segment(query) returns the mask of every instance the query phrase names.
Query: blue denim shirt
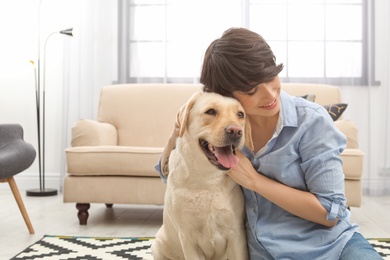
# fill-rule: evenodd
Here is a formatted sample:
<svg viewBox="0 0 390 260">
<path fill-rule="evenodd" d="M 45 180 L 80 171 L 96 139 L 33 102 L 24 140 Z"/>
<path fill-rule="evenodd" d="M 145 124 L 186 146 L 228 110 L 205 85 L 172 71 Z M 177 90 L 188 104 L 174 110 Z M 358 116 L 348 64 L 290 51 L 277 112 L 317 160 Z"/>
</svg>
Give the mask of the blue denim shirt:
<svg viewBox="0 0 390 260">
<path fill-rule="evenodd" d="M 302 219 L 284 210 L 253 191 L 243 189 L 247 219 L 247 236 L 256 239 L 248 239 L 248 243 L 255 243 L 249 246 L 250 259 L 266 259 L 257 248 L 265 248 L 274 259 L 338 259 L 344 246 L 357 230 L 357 225 L 350 224 L 350 213 L 347 209 L 344 193 L 344 177 L 340 155 L 346 145 L 346 138 L 335 126 L 327 111 L 321 106 L 298 97 L 292 97 L 281 91 L 281 110 L 278 123 L 274 134 L 265 147 L 256 154 L 246 147 L 242 151 L 251 161 L 254 167 L 259 173 L 288 186 L 313 193 L 327 210 L 329 220 L 340 219 L 334 227 L 330 228 Z M 161 174 L 159 163 L 155 168 Z"/>
<path fill-rule="evenodd" d="M 243 153 L 249 158 L 256 170 L 272 179 L 291 187 L 313 193 L 328 212 L 327 219 L 332 220 L 339 218 L 338 222 L 332 229 L 300 218 L 284 210 L 253 191 L 244 189 L 247 218 L 247 236 L 254 236 L 261 245 L 276 259 L 338 259 L 344 246 L 357 230 L 357 225 L 350 224 L 350 213 L 347 209 L 344 193 L 344 177 L 340 155 L 346 145 L 346 138 L 335 126 L 327 111 L 321 106 L 298 97 L 291 97 L 282 91 L 281 96 L 281 111 L 278 124 L 273 136 L 266 146 L 256 154 L 247 148 L 243 148 Z M 260 259 L 256 252 L 250 252 L 252 259 Z"/>
</svg>

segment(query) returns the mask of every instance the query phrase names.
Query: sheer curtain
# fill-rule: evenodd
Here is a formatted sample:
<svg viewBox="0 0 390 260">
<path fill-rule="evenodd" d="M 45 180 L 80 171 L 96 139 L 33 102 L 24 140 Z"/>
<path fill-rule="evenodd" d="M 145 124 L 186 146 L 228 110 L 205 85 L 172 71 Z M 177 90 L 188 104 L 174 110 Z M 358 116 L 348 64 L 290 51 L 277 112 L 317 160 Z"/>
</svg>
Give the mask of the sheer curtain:
<svg viewBox="0 0 390 260">
<path fill-rule="evenodd" d="M 389 48 L 390 44 L 390 33 L 388 29 L 390 10 L 390 3 L 385 0 L 378 0 L 374 1 L 368 1 L 369 6 L 373 10 L 367 13 L 373 16 L 370 20 L 373 22 L 372 26 L 367 26 L 368 31 L 368 37 L 371 37 L 369 43 L 371 51 L 368 53 L 367 60 L 368 65 L 366 68 L 368 77 L 367 84 L 349 84 L 341 87 L 341 91 L 343 98 L 349 105 L 346 111 L 346 118 L 355 121 L 359 130 L 359 142 L 361 150 L 365 153 L 364 170 L 362 179 L 363 183 L 363 193 L 376 196 L 390 194 L 390 166 L 389 117 L 388 113 L 390 104 L 389 81 L 390 68 L 389 64 L 390 58 Z"/>
<path fill-rule="evenodd" d="M 390 23 L 390 2 L 386 0 L 376 0 L 374 8 L 374 40 L 373 42 L 375 51 L 371 54 L 375 61 L 373 66 L 369 68 L 373 71 L 373 79 L 369 82 L 376 82 L 368 87 L 360 97 L 357 96 L 353 97 L 355 91 L 351 90 L 347 95 L 354 98 L 355 105 L 361 107 L 361 113 L 355 115 L 360 124 L 361 129 L 364 129 L 360 136 L 366 153 L 366 168 L 365 175 L 363 176 L 364 184 L 364 193 L 376 195 L 390 194 L 390 126 L 389 117 L 390 95 L 389 87 L 390 85 L 390 32 L 387 27 Z"/>
<path fill-rule="evenodd" d="M 61 160 L 61 180 L 64 178 L 66 167 L 64 149 L 70 146 L 71 134 L 71 129 L 74 123 L 79 119 L 96 119 L 100 89 L 103 85 L 110 85 L 117 80 L 117 62 L 118 56 L 117 51 L 118 45 L 117 41 L 118 37 L 118 14 L 117 1 L 95 0 L 85 0 L 79 1 L 67 2 L 73 6 L 73 23 L 75 35 L 73 40 L 64 45 L 63 83 L 62 104 L 62 141 L 60 150 L 62 155 Z"/>
</svg>

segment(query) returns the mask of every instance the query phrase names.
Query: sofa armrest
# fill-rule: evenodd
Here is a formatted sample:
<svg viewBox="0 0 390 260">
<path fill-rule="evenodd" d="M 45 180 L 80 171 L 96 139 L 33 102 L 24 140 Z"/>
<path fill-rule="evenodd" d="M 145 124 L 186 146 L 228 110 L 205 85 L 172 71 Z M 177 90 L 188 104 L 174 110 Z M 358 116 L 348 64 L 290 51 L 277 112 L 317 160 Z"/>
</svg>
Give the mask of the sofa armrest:
<svg viewBox="0 0 390 260">
<path fill-rule="evenodd" d="M 349 120 L 338 120 L 334 122 L 336 127 L 346 136 L 347 140 L 347 144 L 346 148 L 355 149 L 359 148 L 358 137 L 358 130 L 356 125 L 353 121 Z"/>
<path fill-rule="evenodd" d="M 361 179 L 363 172 L 363 167 L 364 155 L 365 155 L 361 150 L 357 149 L 350 149 L 346 148 L 341 154 L 341 157 L 343 161 L 343 171 L 345 175 L 345 179 L 350 180 L 361 180 Z"/>
<path fill-rule="evenodd" d="M 118 141 L 117 129 L 112 125 L 108 123 L 104 123 L 91 120 L 87 119 L 80 119 L 76 123 L 72 128 L 72 139 L 71 143 L 72 147 L 81 146 L 91 146 L 112 145 L 117 145 Z"/>
</svg>

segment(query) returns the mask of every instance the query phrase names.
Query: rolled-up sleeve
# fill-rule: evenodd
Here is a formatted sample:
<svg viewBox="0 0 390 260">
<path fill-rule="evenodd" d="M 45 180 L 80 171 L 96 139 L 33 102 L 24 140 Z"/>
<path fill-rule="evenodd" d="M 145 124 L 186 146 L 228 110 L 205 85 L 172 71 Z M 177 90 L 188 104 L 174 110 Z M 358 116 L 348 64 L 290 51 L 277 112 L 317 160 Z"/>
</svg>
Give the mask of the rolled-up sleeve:
<svg viewBox="0 0 390 260">
<path fill-rule="evenodd" d="M 300 148 L 302 159 L 301 167 L 305 174 L 305 178 L 307 189 L 317 197 L 320 202 L 328 211 L 327 220 L 334 220 L 337 218 L 341 218 L 345 215 L 346 205 L 346 199 L 344 193 L 344 176 L 342 167 L 343 163 L 340 155 L 346 146 L 346 137 L 335 127 L 333 122 L 326 113 L 320 107 L 318 113 L 313 114 L 314 117 L 309 126 L 310 128 L 303 136 L 300 144 Z"/>
</svg>

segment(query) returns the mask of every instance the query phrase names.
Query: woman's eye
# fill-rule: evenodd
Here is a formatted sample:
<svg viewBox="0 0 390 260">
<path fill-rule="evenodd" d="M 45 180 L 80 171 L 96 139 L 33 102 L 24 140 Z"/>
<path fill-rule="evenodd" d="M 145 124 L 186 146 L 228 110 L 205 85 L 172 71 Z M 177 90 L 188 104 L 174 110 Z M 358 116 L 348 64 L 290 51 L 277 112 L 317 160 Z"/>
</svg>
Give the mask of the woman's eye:
<svg viewBox="0 0 390 260">
<path fill-rule="evenodd" d="M 251 91 L 247 92 L 246 91 L 247 95 L 252 96 L 257 92 L 257 88 L 255 88 L 253 89 Z"/>
<path fill-rule="evenodd" d="M 212 115 L 216 115 L 217 113 L 218 112 L 214 109 L 210 109 L 206 111 L 206 114 Z"/>
</svg>

